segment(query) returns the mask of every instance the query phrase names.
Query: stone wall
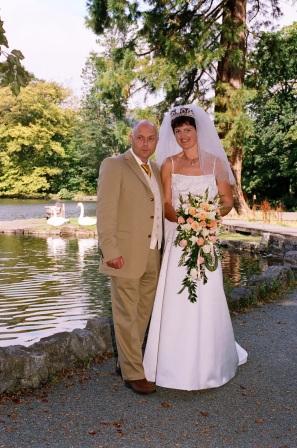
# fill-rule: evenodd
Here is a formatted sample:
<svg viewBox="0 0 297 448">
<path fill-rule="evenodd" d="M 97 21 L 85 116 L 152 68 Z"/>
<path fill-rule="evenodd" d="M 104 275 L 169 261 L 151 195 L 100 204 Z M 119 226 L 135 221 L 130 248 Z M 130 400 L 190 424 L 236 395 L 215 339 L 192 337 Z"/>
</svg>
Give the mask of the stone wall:
<svg viewBox="0 0 297 448">
<path fill-rule="evenodd" d="M 95 318 L 88 321 L 85 329 L 76 329 L 71 332 L 66 332 L 58 333 L 42 339 L 38 342 L 28 347 L 19 345 L 0 348 L 0 394 L 14 392 L 21 389 L 36 388 L 47 382 L 55 375 L 65 370 L 73 367 L 79 364 L 85 363 L 101 355 L 114 352 L 113 331 L 112 321 L 108 318 Z"/>
</svg>

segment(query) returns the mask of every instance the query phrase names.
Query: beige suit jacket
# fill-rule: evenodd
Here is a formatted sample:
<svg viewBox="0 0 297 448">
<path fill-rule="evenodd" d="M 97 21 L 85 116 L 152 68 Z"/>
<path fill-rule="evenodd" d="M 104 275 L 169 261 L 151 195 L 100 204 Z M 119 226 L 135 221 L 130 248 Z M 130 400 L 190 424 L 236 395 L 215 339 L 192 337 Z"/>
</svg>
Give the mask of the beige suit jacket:
<svg viewBox="0 0 297 448">
<path fill-rule="evenodd" d="M 99 245 L 103 255 L 100 265 L 100 272 L 108 275 L 129 278 L 138 278 L 144 274 L 149 251 L 154 215 L 154 196 L 145 178 L 144 174 L 130 151 L 115 157 L 109 157 L 102 162 L 98 179 L 97 202 L 97 225 Z M 114 259 L 122 255 L 124 259 L 124 266 L 120 269 L 114 269 L 107 266 L 105 262 Z M 152 161 L 151 166 L 159 186 L 162 200 L 162 186 L 158 166 Z"/>
</svg>

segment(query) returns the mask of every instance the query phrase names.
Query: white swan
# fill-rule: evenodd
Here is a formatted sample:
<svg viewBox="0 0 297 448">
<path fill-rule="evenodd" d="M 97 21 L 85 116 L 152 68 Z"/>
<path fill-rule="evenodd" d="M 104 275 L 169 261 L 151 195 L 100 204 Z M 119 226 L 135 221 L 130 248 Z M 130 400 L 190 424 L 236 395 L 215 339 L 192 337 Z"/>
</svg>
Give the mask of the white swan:
<svg viewBox="0 0 297 448">
<path fill-rule="evenodd" d="M 53 210 L 54 215 L 48 219 L 47 220 L 47 224 L 54 226 L 60 226 L 70 221 L 68 220 L 70 219 L 66 219 L 66 218 L 61 216 L 57 216 L 57 213 L 55 207 Z"/>
<path fill-rule="evenodd" d="M 76 206 L 80 207 L 80 215 L 78 219 L 78 224 L 81 225 L 95 225 L 97 221 L 97 218 L 95 217 L 90 217 L 84 216 L 84 208 L 83 203 L 79 202 Z"/>
</svg>

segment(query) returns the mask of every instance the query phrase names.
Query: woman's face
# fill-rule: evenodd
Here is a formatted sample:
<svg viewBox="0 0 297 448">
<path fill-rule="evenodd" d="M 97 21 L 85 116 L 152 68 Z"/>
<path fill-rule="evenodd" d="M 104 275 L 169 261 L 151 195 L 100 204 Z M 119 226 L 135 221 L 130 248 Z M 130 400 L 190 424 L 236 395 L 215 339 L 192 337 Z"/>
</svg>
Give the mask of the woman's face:
<svg viewBox="0 0 297 448">
<path fill-rule="evenodd" d="M 175 128 L 174 133 L 177 143 L 181 146 L 183 150 L 191 149 L 197 145 L 197 132 L 195 128 L 189 124 L 184 124 Z"/>
</svg>

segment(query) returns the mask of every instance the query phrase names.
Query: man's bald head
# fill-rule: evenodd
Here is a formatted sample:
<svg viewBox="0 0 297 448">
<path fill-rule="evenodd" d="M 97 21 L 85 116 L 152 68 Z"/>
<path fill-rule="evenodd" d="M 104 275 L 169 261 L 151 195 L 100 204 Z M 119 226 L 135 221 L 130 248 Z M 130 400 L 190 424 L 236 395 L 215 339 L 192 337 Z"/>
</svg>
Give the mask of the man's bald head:
<svg viewBox="0 0 297 448">
<path fill-rule="evenodd" d="M 140 120 L 133 126 L 132 130 L 132 134 L 134 134 L 140 129 L 138 128 L 147 127 L 155 130 L 156 135 L 158 135 L 158 130 L 156 125 L 148 120 Z"/>
</svg>

